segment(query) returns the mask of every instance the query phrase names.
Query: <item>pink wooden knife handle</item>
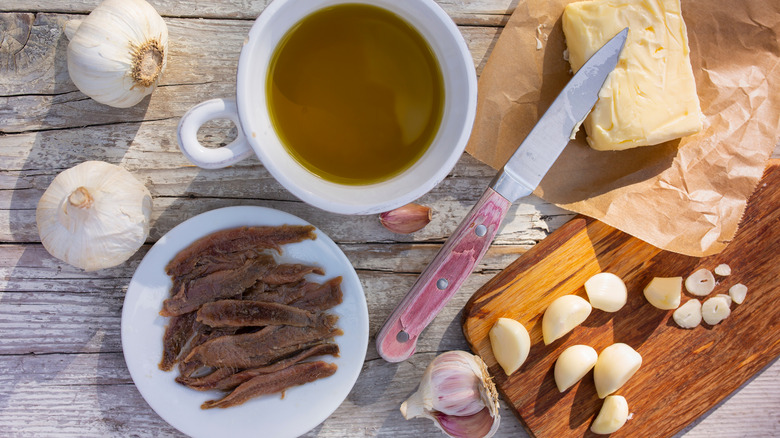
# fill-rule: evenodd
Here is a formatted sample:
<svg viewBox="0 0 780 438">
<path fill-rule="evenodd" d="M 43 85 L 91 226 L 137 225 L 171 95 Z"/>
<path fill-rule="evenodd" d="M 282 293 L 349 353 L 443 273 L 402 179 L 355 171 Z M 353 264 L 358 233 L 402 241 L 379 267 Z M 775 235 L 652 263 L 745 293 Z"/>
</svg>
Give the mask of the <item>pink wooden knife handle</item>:
<svg viewBox="0 0 780 438">
<path fill-rule="evenodd" d="M 414 353 L 418 337 L 460 287 L 490 246 L 511 203 L 489 187 L 477 203 L 447 241 L 401 302 L 389 317 L 377 335 L 376 343 L 378 352 L 387 362 L 399 362 L 408 358 Z"/>
</svg>

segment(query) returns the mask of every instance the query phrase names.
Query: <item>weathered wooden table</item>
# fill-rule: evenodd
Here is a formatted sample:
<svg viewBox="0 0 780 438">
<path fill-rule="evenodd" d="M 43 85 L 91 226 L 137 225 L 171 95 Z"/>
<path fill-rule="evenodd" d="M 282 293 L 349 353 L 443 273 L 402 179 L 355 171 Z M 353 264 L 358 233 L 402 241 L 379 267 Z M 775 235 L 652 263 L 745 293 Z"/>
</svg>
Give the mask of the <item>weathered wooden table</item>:
<svg viewBox="0 0 780 438">
<path fill-rule="evenodd" d="M 414 390 L 425 367 L 438 352 L 467 348 L 460 327 L 460 310 L 470 295 L 501 269 L 574 215 L 534 197 L 514 205 L 488 254 L 457 295 L 424 334 L 412 360 L 391 365 L 377 356 L 372 336 L 446 238 L 478 198 L 495 172 L 466 154 L 445 181 L 419 201 L 434 208 L 434 219 L 425 229 L 410 236 L 395 235 L 382 228 L 375 217 L 346 217 L 325 213 L 304 204 L 285 191 L 254 158 L 224 170 L 204 170 L 191 166 L 177 149 L 175 129 L 180 117 L 189 107 L 208 98 L 234 96 L 237 59 L 245 36 L 267 0 L 152 0 L 170 28 L 170 53 L 167 71 L 157 92 L 131 109 L 115 109 L 100 105 L 79 92 L 68 77 L 63 22 L 92 11 L 99 0 L 2 0 L 0 8 L 0 437 L 56 436 L 181 436 L 150 409 L 132 383 L 124 362 L 120 340 L 120 311 L 129 279 L 151 245 L 175 225 L 202 212 L 225 206 L 261 205 L 289 212 L 315 224 L 337 242 L 357 269 L 369 305 L 371 337 L 363 371 L 349 397 L 330 418 L 310 432 L 308 436 L 440 436 L 432 424 L 424 420 L 404 421 L 397 407 Z M 131 260 L 117 268 L 86 274 L 51 257 L 41 245 L 35 223 L 35 208 L 43 191 L 58 172 L 87 160 L 101 160 L 122 165 L 146 184 L 154 198 L 152 231 L 147 243 Z M 772 365 L 683 433 L 687 437 L 780 436 L 780 362 Z M 460 27 L 480 71 L 518 0 L 438 1 Z M 236 128 L 214 122 L 200 130 L 201 141 L 217 145 L 228 143 Z M 521 424 L 504 405 L 499 436 L 526 436 Z"/>
</svg>

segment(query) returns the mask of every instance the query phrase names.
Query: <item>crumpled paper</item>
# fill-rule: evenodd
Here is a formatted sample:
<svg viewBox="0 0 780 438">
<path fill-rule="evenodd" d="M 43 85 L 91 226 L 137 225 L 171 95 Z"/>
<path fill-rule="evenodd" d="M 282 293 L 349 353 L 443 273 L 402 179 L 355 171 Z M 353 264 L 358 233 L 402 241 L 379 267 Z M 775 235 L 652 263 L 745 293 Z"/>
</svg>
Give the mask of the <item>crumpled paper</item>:
<svg viewBox="0 0 780 438">
<path fill-rule="evenodd" d="M 735 234 L 747 201 L 761 177 L 765 165 L 780 137 L 780 3 L 776 0 L 683 0 L 682 5 L 683 16 L 687 26 L 692 64 L 705 122 L 701 133 L 659 145 L 616 152 L 596 151 L 587 146 L 584 130 L 568 145 L 535 192 L 538 196 L 563 208 L 593 217 L 662 249 L 693 256 L 705 256 L 722 251 Z M 478 159 L 497 169 L 501 168 L 571 77 L 569 63 L 562 58 L 565 46 L 561 23 L 562 12 L 569 0 L 521 0 L 498 40 L 480 78 L 477 116 L 467 151 Z"/>
</svg>

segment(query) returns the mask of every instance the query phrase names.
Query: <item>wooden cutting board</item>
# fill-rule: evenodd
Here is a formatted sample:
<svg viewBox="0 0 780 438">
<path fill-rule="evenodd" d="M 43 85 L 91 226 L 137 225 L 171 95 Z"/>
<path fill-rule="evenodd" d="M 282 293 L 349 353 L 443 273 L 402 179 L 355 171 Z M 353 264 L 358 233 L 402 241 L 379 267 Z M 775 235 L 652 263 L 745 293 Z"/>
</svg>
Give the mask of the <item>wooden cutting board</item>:
<svg viewBox="0 0 780 438">
<path fill-rule="evenodd" d="M 780 354 L 780 160 L 773 160 L 748 204 L 738 233 L 723 253 L 703 258 L 689 257 L 663 251 L 593 219 L 579 216 L 567 223 L 513 263 L 474 294 L 464 309 L 463 331 L 473 351 L 484 359 L 505 401 L 511 404 L 528 431 L 535 437 L 562 437 L 597 436 L 588 429 L 603 403 L 596 395 L 592 372 L 564 393 L 558 393 L 553 376 L 554 363 L 560 353 L 573 344 L 587 344 L 600 351 L 614 342 L 628 343 L 643 356 L 642 368 L 616 393 L 625 396 L 633 417 L 614 436 L 671 436 L 719 402 Z M 732 284 L 743 283 L 749 288 L 746 299 L 742 305 L 732 304 L 730 316 L 717 326 L 702 325 L 690 330 L 678 328 L 672 319 L 672 311 L 657 310 L 645 300 L 642 291 L 652 277 L 687 276 L 700 268 L 714 269 L 720 263 L 731 265 L 732 275 L 716 278 L 719 282 L 712 294 L 725 293 Z M 582 284 L 591 276 L 602 271 L 615 273 L 625 281 L 629 294 L 627 304 L 615 314 L 594 309 L 584 324 L 546 347 L 542 340 L 541 322 L 544 310 L 557 297 L 568 294 L 586 295 Z M 515 318 L 529 330 L 532 346 L 528 359 L 518 371 L 507 377 L 493 356 L 488 337 L 489 330 L 498 317 Z M 684 292 L 682 303 L 693 297 Z"/>
</svg>

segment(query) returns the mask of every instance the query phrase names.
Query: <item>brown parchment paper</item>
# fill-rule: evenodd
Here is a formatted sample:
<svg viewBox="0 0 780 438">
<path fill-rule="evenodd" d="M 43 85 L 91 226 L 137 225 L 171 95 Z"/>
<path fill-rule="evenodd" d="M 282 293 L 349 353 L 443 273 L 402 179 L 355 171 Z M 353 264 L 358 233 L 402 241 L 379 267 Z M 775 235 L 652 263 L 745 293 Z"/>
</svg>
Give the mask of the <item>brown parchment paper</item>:
<svg viewBox="0 0 780 438">
<path fill-rule="evenodd" d="M 682 5 L 683 16 L 687 26 L 692 64 L 705 122 L 701 133 L 660 145 L 615 152 L 594 151 L 587 146 L 583 129 L 566 148 L 535 192 L 539 197 L 567 209 L 593 217 L 662 249 L 694 256 L 702 256 L 720 252 L 734 236 L 748 198 L 761 178 L 764 167 L 780 136 L 780 0 L 683 0 Z M 477 117 L 467 151 L 475 157 L 497 169 L 502 167 L 570 78 L 570 67 L 563 57 L 565 47 L 560 17 L 568 0 L 521 0 L 497 42 L 480 78 Z"/>
</svg>

